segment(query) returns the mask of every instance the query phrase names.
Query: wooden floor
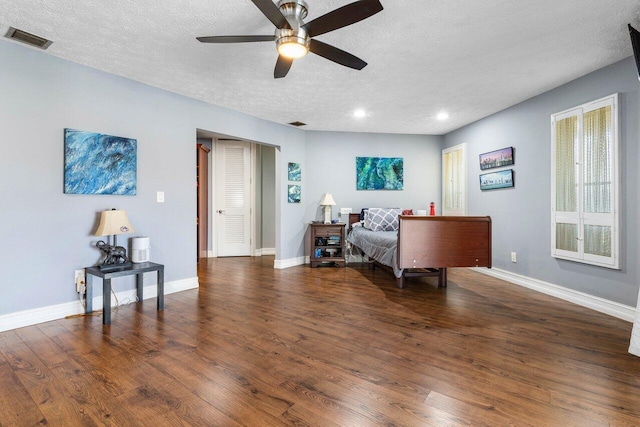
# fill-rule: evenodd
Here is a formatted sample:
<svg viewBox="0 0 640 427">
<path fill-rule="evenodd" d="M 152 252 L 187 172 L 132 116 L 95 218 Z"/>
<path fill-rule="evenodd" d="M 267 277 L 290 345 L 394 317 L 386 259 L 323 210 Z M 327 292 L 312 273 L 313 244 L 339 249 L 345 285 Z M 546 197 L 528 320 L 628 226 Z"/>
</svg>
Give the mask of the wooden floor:
<svg viewBox="0 0 640 427">
<path fill-rule="evenodd" d="M 155 299 L 120 307 L 112 315 L 112 325 L 103 327 L 101 316 L 71 318 L 0 333 L 0 426 L 48 424 L 53 426 L 134 425 L 270 426 L 275 425 L 372 426 L 376 425 L 429 426 L 485 425 L 490 426 L 640 426 L 640 359 L 627 353 L 632 324 L 467 270 L 450 270 L 448 289 L 437 289 L 435 278 L 411 279 L 406 289 L 397 289 L 392 276 L 357 265 L 344 268 L 311 268 L 304 266 L 274 271 L 272 257 L 203 260 L 199 264 L 200 289 L 168 295 L 164 312 L 156 312 Z"/>
</svg>

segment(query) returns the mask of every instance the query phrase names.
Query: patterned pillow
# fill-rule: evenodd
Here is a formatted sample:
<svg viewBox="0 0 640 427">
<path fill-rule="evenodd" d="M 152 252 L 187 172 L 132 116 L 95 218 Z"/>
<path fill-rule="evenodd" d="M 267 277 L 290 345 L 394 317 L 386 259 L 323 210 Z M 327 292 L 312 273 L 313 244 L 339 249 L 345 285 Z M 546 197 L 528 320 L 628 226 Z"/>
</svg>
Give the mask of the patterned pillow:
<svg viewBox="0 0 640 427">
<path fill-rule="evenodd" d="M 364 227 L 373 231 L 395 231 L 399 228 L 398 215 L 401 215 L 402 210 L 397 208 L 370 208 L 365 212 Z"/>
</svg>

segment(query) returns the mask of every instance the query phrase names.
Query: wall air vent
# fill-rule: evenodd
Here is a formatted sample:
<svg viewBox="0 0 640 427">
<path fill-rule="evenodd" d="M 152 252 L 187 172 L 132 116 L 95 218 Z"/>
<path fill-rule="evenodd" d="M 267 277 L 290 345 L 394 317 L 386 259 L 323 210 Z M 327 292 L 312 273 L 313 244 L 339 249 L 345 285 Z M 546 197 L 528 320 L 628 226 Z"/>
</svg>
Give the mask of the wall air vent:
<svg viewBox="0 0 640 427">
<path fill-rule="evenodd" d="M 52 41 L 46 39 L 30 33 L 24 31 L 16 28 L 10 27 L 5 37 L 39 48 L 44 50 L 48 48 L 52 43 Z"/>
<path fill-rule="evenodd" d="M 297 127 L 306 126 L 306 123 L 305 123 L 298 121 L 294 121 L 296 122 L 287 123 L 290 125 Z"/>
</svg>

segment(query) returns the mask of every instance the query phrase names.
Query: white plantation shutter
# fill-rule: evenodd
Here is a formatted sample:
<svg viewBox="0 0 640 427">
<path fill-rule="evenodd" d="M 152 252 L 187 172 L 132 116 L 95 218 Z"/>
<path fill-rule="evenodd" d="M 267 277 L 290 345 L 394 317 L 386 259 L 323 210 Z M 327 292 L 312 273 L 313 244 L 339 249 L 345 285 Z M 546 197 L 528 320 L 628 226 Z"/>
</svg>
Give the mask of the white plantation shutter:
<svg viewBox="0 0 640 427">
<path fill-rule="evenodd" d="M 461 144 L 456 146 L 443 150 L 442 155 L 442 215 L 466 215 L 466 144 Z"/>
<path fill-rule="evenodd" d="M 618 152 L 617 94 L 610 96 L 552 116 L 552 256 L 612 268 L 619 268 L 618 190 Z"/>
</svg>

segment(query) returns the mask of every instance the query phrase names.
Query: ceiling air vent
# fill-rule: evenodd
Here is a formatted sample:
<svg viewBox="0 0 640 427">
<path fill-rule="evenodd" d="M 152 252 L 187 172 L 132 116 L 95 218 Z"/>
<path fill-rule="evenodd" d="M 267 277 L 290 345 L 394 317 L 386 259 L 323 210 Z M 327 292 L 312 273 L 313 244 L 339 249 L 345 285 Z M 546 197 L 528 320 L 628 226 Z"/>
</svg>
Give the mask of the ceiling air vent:
<svg viewBox="0 0 640 427">
<path fill-rule="evenodd" d="M 30 33 L 11 27 L 10 27 L 8 33 L 7 31 L 6 37 L 41 49 L 46 50 L 52 43 L 52 41 L 46 39 Z"/>
<path fill-rule="evenodd" d="M 294 121 L 296 122 L 287 123 L 290 125 L 297 127 L 306 126 L 306 123 L 303 123 L 299 121 Z"/>
</svg>

